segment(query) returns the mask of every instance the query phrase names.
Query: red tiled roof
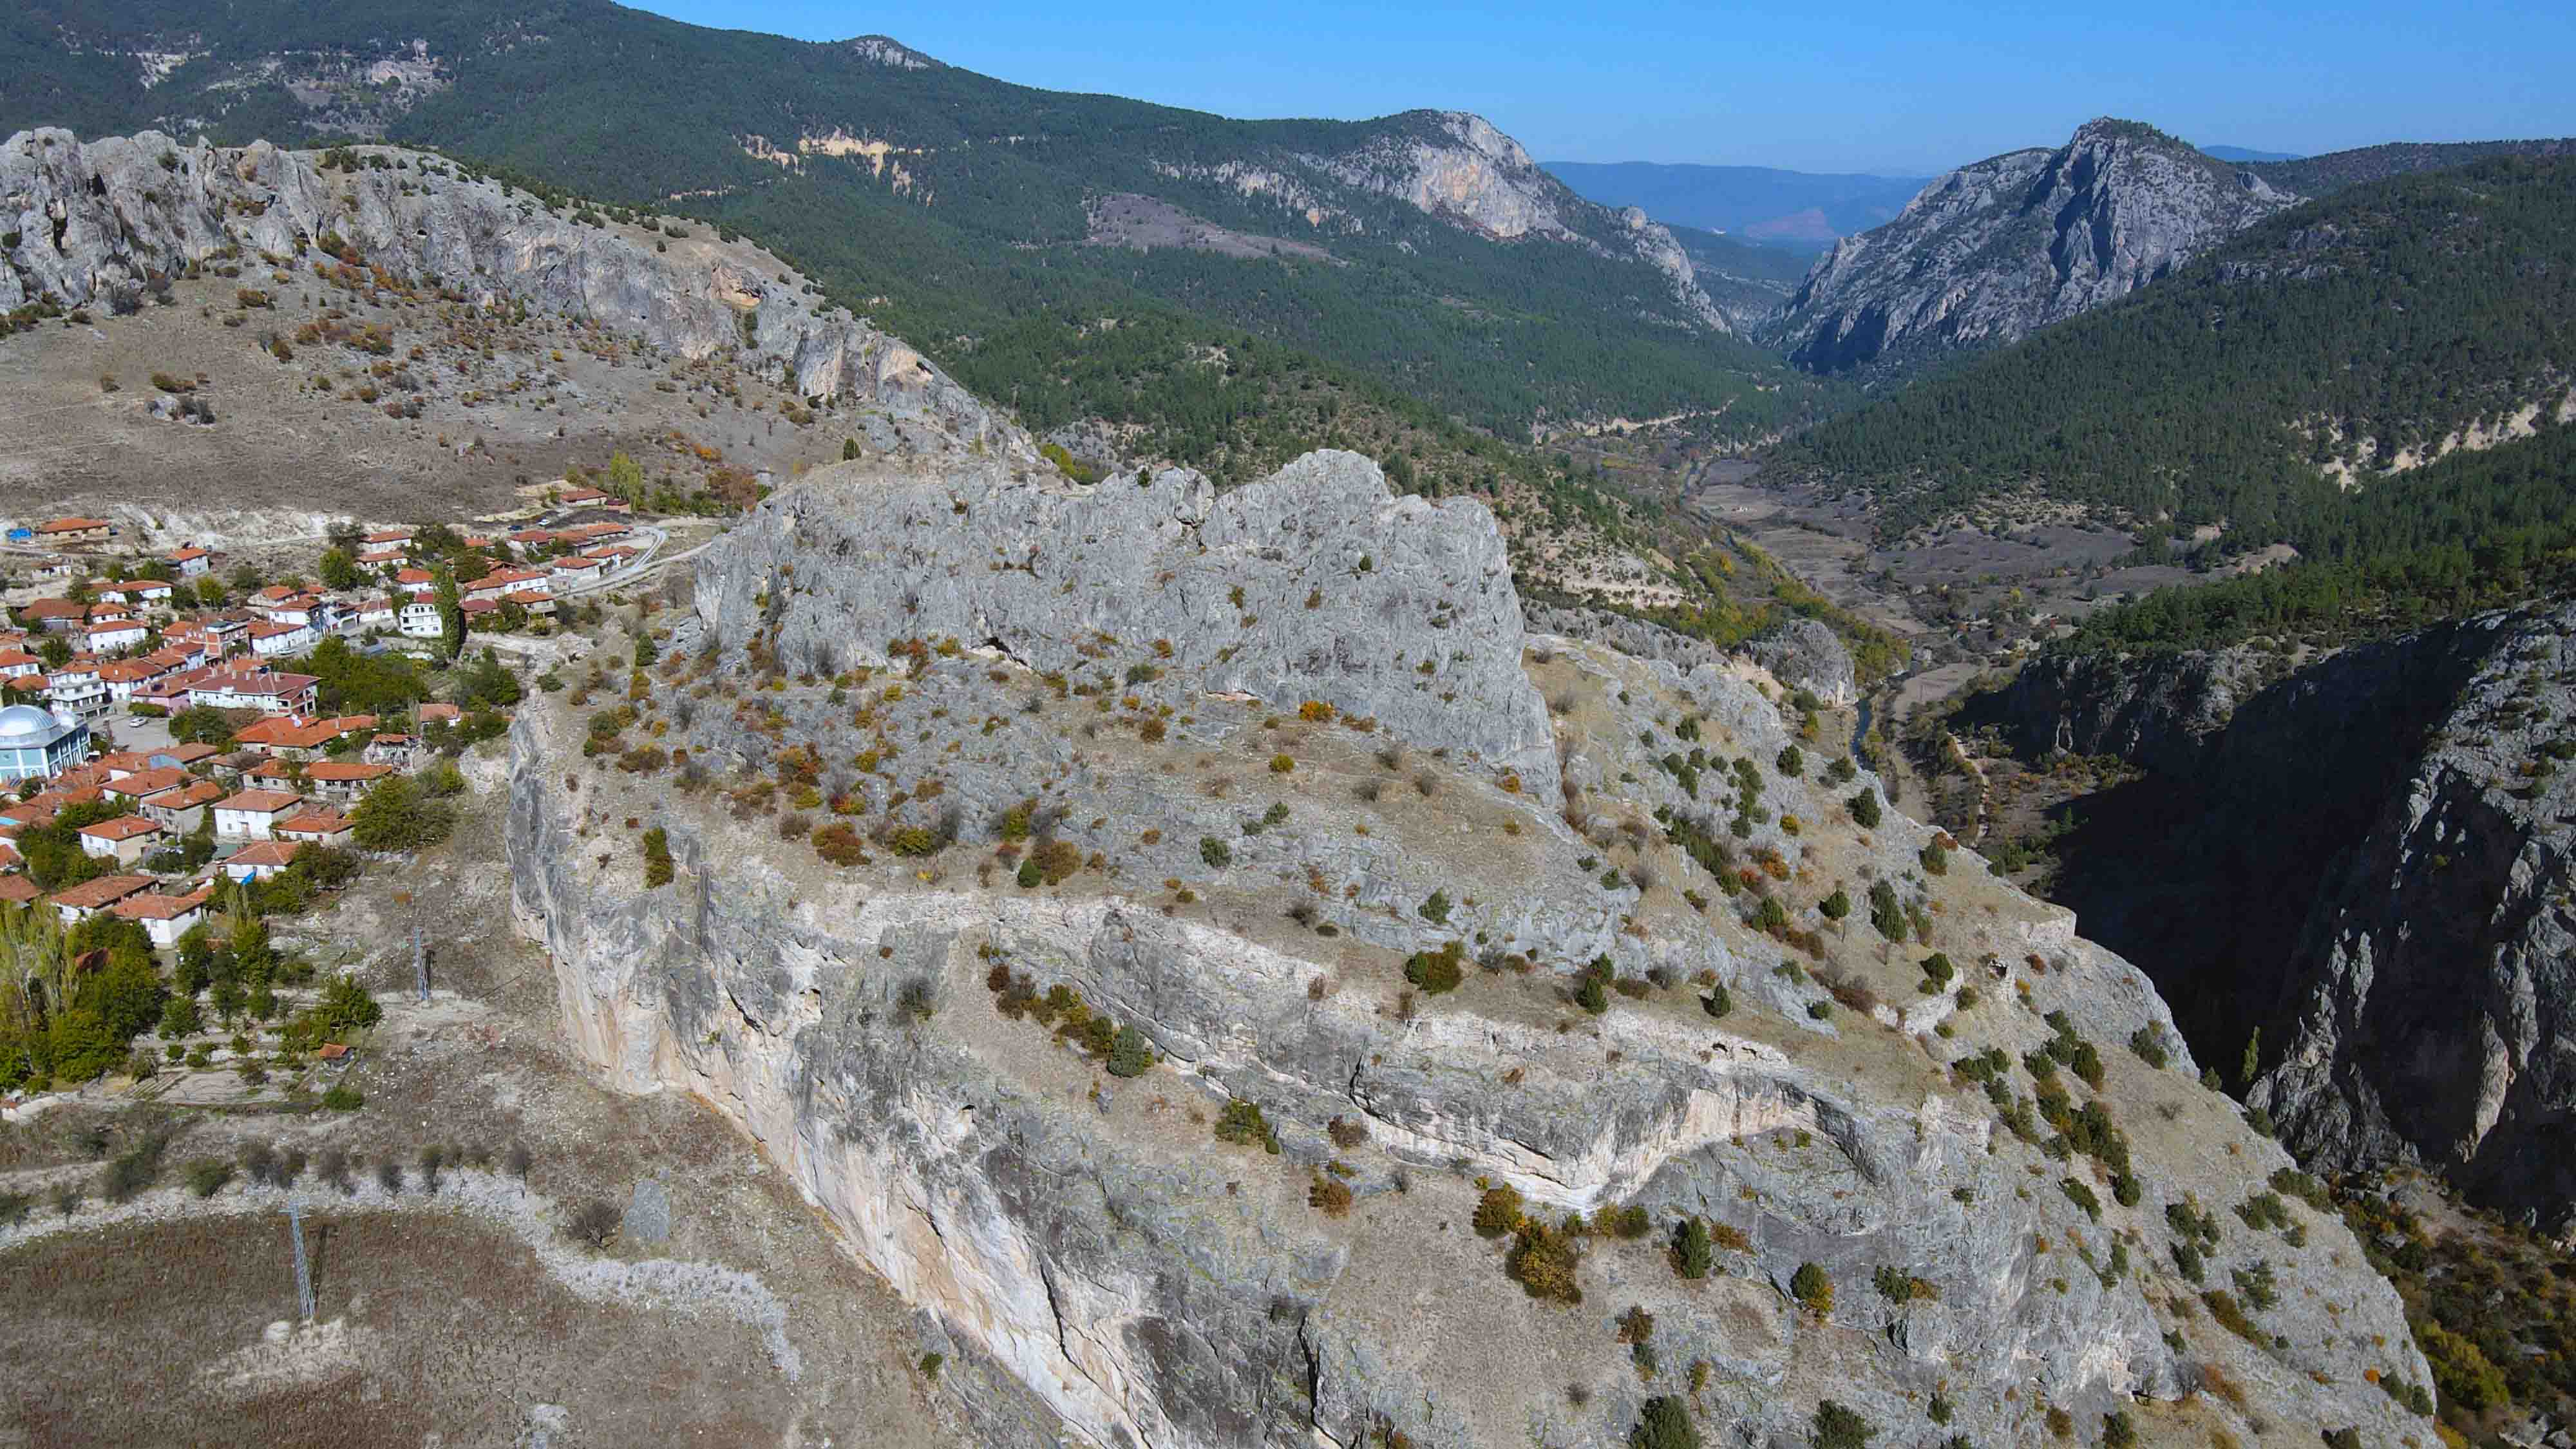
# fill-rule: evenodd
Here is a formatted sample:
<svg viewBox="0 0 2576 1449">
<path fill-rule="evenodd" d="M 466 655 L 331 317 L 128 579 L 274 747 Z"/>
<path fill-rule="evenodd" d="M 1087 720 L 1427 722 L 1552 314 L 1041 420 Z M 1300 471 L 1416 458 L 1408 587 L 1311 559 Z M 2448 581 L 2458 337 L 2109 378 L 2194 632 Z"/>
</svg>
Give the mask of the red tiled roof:
<svg viewBox="0 0 2576 1449">
<path fill-rule="evenodd" d="M 290 834 L 337 834 L 350 828 L 348 818 L 336 811 L 309 810 L 274 824 L 272 831 Z"/>
<path fill-rule="evenodd" d="M 120 842 L 146 835 L 163 833 L 163 828 L 159 823 L 140 816 L 125 816 L 82 827 L 78 832 L 82 836 Z"/>
<path fill-rule="evenodd" d="M 95 878 L 56 893 L 50 898 L 55 904 L 78 909 L 97 909 L 147 889 L 155 883 L 149 877 L 112 875 Z"/>
<path fill-rule="evenodd" d="M 105 787 L 110 793 L 138 798 L 169 790 L 186 783 L 189 778 L 184 771 L 173 767 L 136 769 L 120 778 L 112 781 Z"/>
<path fill-rule="evenodd" d="M 177 788 L 166 790 L 145 799 L 142 803 L 151 807 L 178 810 L 194 808 L 222 798 L 225 793 L 223 787 L 211 781 L 199 780 Z"/>
<path fill-rule="evenodd" d="M 282 866 L 290 864 L 295 854 L 302 848 L 303 842 L 269 840 L 252 843 L 228 857 L 225 863 L 258 866 Z"/>
<path fill-rule="evenodd" d="M 128 920 L 172 920 L 200 908 L 211 898 L 212 888 L 208 886 L 184 895 L 145 893 L 134 895 L 114 905 L 111 909 L 113 914 Z"/>
<path fill-rule="evenodd" d="M 241 812 L 274 814 L 301 804 L 301 797 L 293 793 L 256 789 L 247 790 L 218 802 L 217 809 Z"/>
</svg>

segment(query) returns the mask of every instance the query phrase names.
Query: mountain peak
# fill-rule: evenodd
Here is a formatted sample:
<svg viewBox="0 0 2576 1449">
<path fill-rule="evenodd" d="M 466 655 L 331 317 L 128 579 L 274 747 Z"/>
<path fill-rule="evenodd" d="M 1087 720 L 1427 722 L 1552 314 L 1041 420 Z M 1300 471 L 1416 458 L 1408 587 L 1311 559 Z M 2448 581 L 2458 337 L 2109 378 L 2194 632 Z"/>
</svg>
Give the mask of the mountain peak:
<svg viewBox="0 0 2576 1449">
<path fill-rule="evenodd" d="M 885 35 L 871 34 L 840 42 L 840 46 L 856 58 L 866 62 L 901 70 L 918 71 L 939 67 L 942 63 Z"/>
<path fill-rule="evenodd" d="M 2300 197 L 2142 122 L 2104 117 L 2085 122 L 2061 147 L 2010 152 L 1960 169 L 1926 187 L 1893 223 L 1836 244 L 1784 310 L 1780 324 L 1797 363 L 1821 371 L 1849 370 L 1889 356 L 2004 343 L 2128 293 Z"/>
</svg>

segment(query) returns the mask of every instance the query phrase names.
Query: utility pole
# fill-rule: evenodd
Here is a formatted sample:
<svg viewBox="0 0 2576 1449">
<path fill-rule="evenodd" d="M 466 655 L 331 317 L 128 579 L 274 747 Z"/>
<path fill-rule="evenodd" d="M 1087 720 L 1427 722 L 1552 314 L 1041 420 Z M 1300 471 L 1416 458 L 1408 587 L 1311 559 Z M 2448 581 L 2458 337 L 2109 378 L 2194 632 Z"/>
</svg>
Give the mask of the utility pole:
<svg viewBox="0 0 2576 1449">
<path fill-rule="evenodd" d="M 417 994 L 420 1005 L 427 1006 L 430 1002 L 430 987 L 425 946 L 421 928 L 416 917 L 412 927 L 412 940 Z"/>
<path fill-rule="evenodd" d="M 298 1305 L 301 1321 L 310 1323 L 315 1317 L 315 1305 L 304 1238 L 301 1227 L 300 1204 L 291 1194 L 287 1206 L 292 1244 Z"/>
</svg>

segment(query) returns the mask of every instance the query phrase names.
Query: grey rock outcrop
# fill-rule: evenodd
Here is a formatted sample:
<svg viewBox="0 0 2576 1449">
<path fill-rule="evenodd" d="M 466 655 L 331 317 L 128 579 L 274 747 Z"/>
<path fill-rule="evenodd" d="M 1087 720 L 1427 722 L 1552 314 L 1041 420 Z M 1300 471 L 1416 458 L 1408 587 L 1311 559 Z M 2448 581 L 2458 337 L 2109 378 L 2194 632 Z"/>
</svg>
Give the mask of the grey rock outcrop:
<svg viewBox="0 0 2576 1449">
<path fill-rule="evenodd" d="M 2210 745 L 2225 729 L 2239 704 L 2270 679 L 2262 653 L 2242 647 L 2130 658 L 2092 655 L 2043 656 L 2026 663 L 2000 695 L 1970 704 L 1973 722 L 2002 724 L 2013 749 L 2025 755 L 2113 756 L 2169 776 L 2189 777 L 2201 767 Z"/>
<path fill-rule="evenodd" d="M 1434 217 L 1503 240 L 1533 237 L 1580 246 L 1604 256 L 1626 256 L 1663 273 L 1677 302 L 1694 322 L 1723 333 L 1733 328 L 1699 285 L 1688 255 L 1672 232 L 1633 207 L 1614 211 L 1583 199 L 1534 162 L 1519 143 L 1482 117 L 1467 113 L 1424 111 L 1389 118 L 1394 129 L 1358 149 L 1334 155 L 1300 157 L 1304 163 L 1345 184 L 1398 199 Z"/>
<path fill-rule="evenodd" d="M 1847 707 L 1859 698 L 1855 668 L 1849 653 L 1833 630 L 1817 620 L 1798 618 L 1787 621 L 1748 643 L 1747 652 L 1789 688 L 1809 690 L 1828 706 Z"/>
<path fill-rule="evenodd" d="M 1846 371 L 1881 361 L 1918 361 L 1952 348 L 2002 344 L 2125 295 L 2263 218 L 2296 203 L 2300 197 L 2139 123 L 2101 119 L 2086 123 L 2064 146 L 2015 151 L 1959 169 L 1927 186 L 1893 222 L 1837 243 L 1817 264 L 1770 328 L 1800 366 L 1827 372 Z"/>
<path fill-rule="evenodd" d="M 2422 1427 L 2361 1374 L 2425 1380 L 2395 1297 L 2330 1215 L 2283 1237 L 2230 1231 L 2211 1269 L 2267 1265 L 2306 1287 L 2263 1312 L 2277 1352 L 2154 1306 L 2187 1290 L 2164 1265 L 2165 1203 L 2232 1204 L 2289 1159 L 2193 1082 L 2187 1051 L 2160 1070 L 2116 1043 L 2176 1038 L 2146 976 L 1962 860 L 1934 900 L 1916 865 L 1935 832 L 1892 812 L 1865 833 L 1834 813 L 1853 786 L 1767 771 L 1793 731 L 1739 659 L 1680 666 L 1573 643 L 1532 665 L 1572 702 L 1528 741 L 1520 616 L 1482 508 L 1393 498 L 1365 460 L 1327 453 L 1220 499 L 1181 471 L 1075 487 L 953 458 L 937 473 L 845 466 L 786 489 L 709 558 L 639 710 L 660 745 L 723 771 L 729 803 L 618 769 L 564 694 L 533 701 L 513 725 L 508 842 L 519 921 L 550 953 L 571 1046 L 622 1091 L 687 1091 L 741 1127 L 864 1261 L 940 1324 L 958 1369 L 941 1382 L 996 1445 L 1049 1442 L 986 1420 L 977 1374 L 1014 1380 L 1052 1407 L 1071 1443 L 1185 1449 L 1265 1445 L 1623 1445 L 1647 1392 L 1610 1319 L 1642 1305 L 1667 1376 L 1710 1365 L 1702 1412 L 1742 1445 L 1798 1442 L 1821 1394 L 1914 1436 L 1935 1386 L 1979 1442 L 2035 1442 L 2050 1405 L 2091 1420 L 2143 1393 L 2215 1428 L 2238 1411 L 2190 1391 L 2207 1361 L 2247 1386 L 2247 1412 L 2396 1442 Z M 1832 878 L 1889 881 L 1933 913 L 1962 978 L 1917 989 L 1914 952 L 1829 951 L 1851 972 L 1888 965 L 1885 1001 L 1845 983 L 1841 1005 L 1751 922 L 1754 889 L 1691 874 L 1648 820 L 1731 838 L 1811 895 Z M 2049 1040 L 2051 1012 L 2102 1044 L 2102 1096 L 2127 1134 L 2140 1181 L 2082 1207 L 2081 1184 L 1934 1063 L 1989 1047 L 2011 1060 Z M 1487 1183 L 1510 1185 L 1546 1216 L 1642 1208 L 1651 1237 L 1587 1239 L 1580 1304 L 1533 1303 L 1468 1222 Z M 1140 1033 L 1158 1060 L 1129 1079 L 995 1002 L 1014 971 Z M 888 860 L 827 864 L 755 803 L 802 770 L 838 819 L 880 818 Z M 1678 1277 L 1661 1239 L 1685 1215 L 1740 1232 L 1707 1279 Z M 1740 839 L 1712 818 L 1678 752 L 1703 749 L 1746 813 Z M 1452 991 L 1404 991 L 1407 958 L 1457 943 L 1468 978 Z M 1049 885 L 994 810 L 1024 799 L 1023 824 L 1081 868 Z M 625 833 L 647 817 L 667 832 L 676 879 L 643 886 Z M 969 801 L 945 852 L 906 855 L 894 826 Z M 1209 1123 L 1229 1101 L 1257 1105 L 1277 1148 L 1214 1140 Z M 1563 793 L 1494 772 L 1531 743 L 1562 759 Z M 1810 1262 L 1841 1285 L 1829 1319 L 1800 1312 L 1786 1286 Z M 898 678 L 848 668 L 916 632 L 933 646 Z M 1283 708 L 1308 697 L 1376 715 L 1369 732 Z M 1596 1016 L 1573 1003 L 1585 971 L 1624 983 Z M 1415 742 L 1402 772 L 1376 756 L 1389 733 Z M 1417 795 L 1406 774 L 1452 747 Z"/>
<path fill-rule="evenodd" d="M 1532 634 L 1550 634 L 1598 643 L 1637 659 L 1667 661 L 1686 671 L 1702 664 L 1717 665 L 1725 658 L 1724 650 L 1657 624 L 1599 607 L 1526 604 L 1524 620 Z"/>
<path fill-rule="evenodd" d="M 1114 477 L 1086 489 L 1048 470 L 1026 479 L 1000 463 L 966 460 L 925 476 L 858 463 L 826 468 L 771 500 L 699 561 L 696 612 L 717 640 L 738 651 L 758 637 L 785 662 L 829 674 L 856 662 L 885 662 L 890 639 L 918 637 L 992 648 L 1036 670 L 1072 674 L 1099 669 L 1103 688 L 1159 699 L 1201 693 L 1245 694 L 1292 713 L 1310 699 L 1376 721 L 1393 736 L 1552 787 L 1556 768 L 1545 707 L 1521 670 L 1522 619 L 1500 533 L 1482 503 L 1394 496 L 1376 464 L 1354 453 L 1318 452 L 1222 497 L 1202 474 L 1182 469 Z"/>
<path fill-rule="evenodd" d="M 533 197 L 489 180 L 467 180 L 446 160 L 396 148 L 360 147 L 360 155 L 388 160 L 388 168 L 324 173 L 315 153 L 286 151 L 262 141 L 240 149 L 183 144 L 157 132 L 83 142 L 66 130 L 38 128 L 0 142 L 0 233 L 14 239 L 0 254 L 0 311 L 36 301 L 125 312 L 142 304 L 158 279 L 225 257 L 302 267 L 327 260 L 317 249 L 328 236 L 354 247 L 367 264 L 446 287 L 478 305 L 509 303 L 588 319 L 690 359 L 735 347 L 793 375 L 797 392 L 855 403 L 867 412 L 860 425 L 881 448 L 978 446 L 1021 458 L 1035 455 L 1025 436 L 904 344 L 841 312 L 823 310 L 779 262 L 745 243 L 720 243 L 693 224 L 693 236 L 660 252 L 615 227 L 592 227 L 553 215 Z"/>
<path fill-rule="evenodd" d="M 2576 742 L 2576 606 L 2537 617 L 2484 619 L 2451 648 L 2477 647 L 2477 667 L 2359 837 L 2335 859 L 2310 907 L 2289 977 L 2300 992 L 2295 1028 L 2251 1098 L 2280 1121 L 2285 1138 L 2308 1160 L 2347 1171 L 2410 1162 L 2444 1174 L 2473 1200 L 2563 1232 L 2576 1218 L 2576 932 L 2576 774 L 2565 770 Z"/>
<path fill-rule="evenodd" d="M 2576 803 L 2558 757 L 2574 754 L 2576 605 L 2482 616 L 2385 643 L 2354 646 L 2285 675 L 2251 648 L 2136 659 L 2041 660 L 1964 718 L 2002 726 L 2023 748 L 2121 756 L 2149 773 L 2089 805 L 2087 827 L 2069 839 L 2059 898 L 2077 909 L 2088 933 L 2149 964 L 2205 1057 L 2234 1066 L 2258 1027 L 2262 1076 L 2249 1093 L 2306 1161 L 2347 1172 L 2410 1164 L 2443 1174 L 2475 1202 L 2560 1229 L 2576 1218 L 2576 1174 L 2561 1125 L 2576 1108 L 2576 943 L 2567 912 Z"/>
</svg>

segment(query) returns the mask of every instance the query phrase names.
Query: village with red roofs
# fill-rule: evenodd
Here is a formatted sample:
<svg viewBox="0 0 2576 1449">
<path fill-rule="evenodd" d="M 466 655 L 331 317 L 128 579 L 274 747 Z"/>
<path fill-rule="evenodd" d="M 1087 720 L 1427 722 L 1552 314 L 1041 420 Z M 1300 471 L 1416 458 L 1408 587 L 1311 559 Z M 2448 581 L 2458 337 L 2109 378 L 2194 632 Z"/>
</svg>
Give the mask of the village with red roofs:
<svg viewBox="0 0 2576 1449">
<path fill-rule="evenodd" d="M 155 529 L 90 517 L 61 517 L 11 528 L 0 562 L 8 620 L 0 630 L 0 929 L 59 934 L 73 974 L 146 968 L 183 989 L 153 992 L 169 1019 L 107 1023 L 96 1039 L 49 1041 L 9 1067 L 0 1113 L 15 1121 L 71 1093 L 197 1076 L 189 1100 L 259 1095 L 271 1069 L 285 1069 L 299 1092 L 312 1070 L 348 1064 L 347 1023 L 291 1011 L 311 971 L 241 949 L 256 922 L 305 910 L 369 869 L 439 842 L 453 816 L 459 750 L 505 732 L 523 674 L 554 662 L 550 642 L 582 617 L 582 597 L 640 576 L 668 537 L 617 495 L 562 480 L 530 490 L 520 513 L 484 526 L 332 524 L 322 550 L 228 549 L 219 539 L 171 544 Z M 57 986 L 70 1000 L 114 997 L 71 979 Z M 157 1049 L 129 1045 L 152 1026 L 165 1041 Z"/>
</svg>

